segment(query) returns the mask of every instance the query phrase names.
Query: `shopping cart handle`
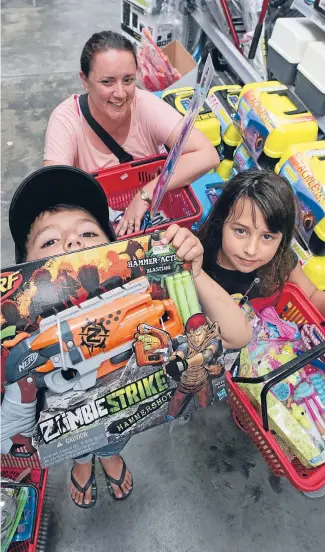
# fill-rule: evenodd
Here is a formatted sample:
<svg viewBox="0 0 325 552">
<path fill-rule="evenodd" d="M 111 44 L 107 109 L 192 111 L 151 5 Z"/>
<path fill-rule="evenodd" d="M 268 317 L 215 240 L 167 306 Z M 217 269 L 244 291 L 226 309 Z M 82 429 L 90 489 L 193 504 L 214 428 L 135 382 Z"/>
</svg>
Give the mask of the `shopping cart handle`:
<svg viewBox="0 0 325 552">
<path fill-rule="evenodd" d="M 325 353 L 325 341 L 310 350 L 300 355 L 271 372 L 262 376 L 256 377 L 249 377 L 233 376 L 232 380 L 237 383 L 247 383 L 252 384 L 265 383 L 265 384 L 261 392 L 261 406 L 263 426 L 265 432 L 269 430 L 267 406 L 267 394 L 273 386 L 280 382 L 313 361 L 317 359 Z"/>
</svg>

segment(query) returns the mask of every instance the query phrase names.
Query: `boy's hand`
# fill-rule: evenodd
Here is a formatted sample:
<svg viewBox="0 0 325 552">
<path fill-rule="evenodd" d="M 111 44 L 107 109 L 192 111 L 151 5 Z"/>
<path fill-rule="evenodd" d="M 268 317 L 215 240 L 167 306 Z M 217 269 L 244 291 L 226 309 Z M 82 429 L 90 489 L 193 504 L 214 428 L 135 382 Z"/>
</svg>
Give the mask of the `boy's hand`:
<svg viewBox="0 0 325 552">
<path fill-rule="evenodd" d="M 174 248 L 179 259 L 189 262 L 192 262 L 192 269 L 194 278 L 198 277 L 201 271 L 203 259 L 203 253 L 204 251 L 200 241 L 191 231 L 185 228 L 182 228 L 175 224 L 171 224 L 165 232 L 162 242 L 171 244 Z"/>
</svg>

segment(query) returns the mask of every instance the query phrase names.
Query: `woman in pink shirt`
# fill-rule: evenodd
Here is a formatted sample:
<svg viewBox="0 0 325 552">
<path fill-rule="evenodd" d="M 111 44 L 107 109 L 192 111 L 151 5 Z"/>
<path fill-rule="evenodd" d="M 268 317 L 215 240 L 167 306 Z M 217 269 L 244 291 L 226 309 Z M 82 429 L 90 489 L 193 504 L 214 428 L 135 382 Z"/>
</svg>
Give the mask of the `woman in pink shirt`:
<svg viewBox="0 0 325 552">
<path fill-rule="evenodd" d="M 128 153 L 136 159 L 158 154 L 163 144 L 171 148 L 179 134 L 182 116 L 164 101 L 147 91 L 136 88 L 136 77 L 137 63 L 135 51 L 131 42 L 118 33 L 104 31 L 94 34 L 85 44 L 81 56 L 81 68 L 80 75 L 88 95 L 88 107 L 91 115 L 108 134 Z M 106 167 L 117 165 L 118 159 L 94 131 L 82 115 L 78 95 L 73 95 L 58 106 L 51 115 L 47 128 L 44 158 L 44 165 L 69 165 L 78 167 L 90 173 Z M 194 128 L 187 142 L 174 174 L 169 185 L 169 189 L 181 187 L 189 184 L 219 164 L 218 153 L 207 138 L 198 130 Z M 142 218 L 151 202 L 152 195 L 157 179 L 155 178 L 141 189 L 133 198 L 117 228 L 117 233 L 122 236 L 139 230 Z"/>
</svg>

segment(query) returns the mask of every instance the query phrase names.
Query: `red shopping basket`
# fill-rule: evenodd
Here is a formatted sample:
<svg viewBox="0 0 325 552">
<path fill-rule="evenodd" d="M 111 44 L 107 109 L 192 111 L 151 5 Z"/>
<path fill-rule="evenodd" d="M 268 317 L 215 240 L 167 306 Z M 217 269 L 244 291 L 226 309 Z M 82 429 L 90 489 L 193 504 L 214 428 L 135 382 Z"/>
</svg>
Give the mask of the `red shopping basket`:
<svg viewBox="0 0 325 552">
<path fill-rule="evenodd" d="M 231 372 L 227 372 L 226 376 L 229 393 L 228 398 L 230 406 L 235 417 L 257 447 L 273 473 L 277 476 L 285 476 L 295 488 L 306 493 L 316 491 L 325 486 L 325 464 L 315 468 L 307 468 L 296 458 L 290 461 L 271 432 L 264 429 L 262 419 L 257 412 L 237 383 L 233 381 Z M 325 322 L 318 310 L 313 306 L 302 291 L 295 284 L 287 283 L 275 306 L 277 313 L 284 319 L 295 323 L 300 327 L 306 323 L 313 323 L 324 332 Z M 263 308 L 263 300 L 255 300 L 255 305 L 258 311 Z M 264 305 L 269 305 L 271 301 L 265 300 Z"/>
<path fill-rule="evenodd" d="M 101 170 L 94 175 L 103 188 L 108 199 L 109 206 L 115 210 L 124 211 L 140 188 L 149 182 L 159 174 L 166 160 L 166 155 L 159 155 Z M 196 197 L 189 186 L 167 192 L 163 198 L 161 205 L 161 209 L 170 220 L 156 226 L 155 229 L 159 230 L 166 229 L 169 225 L 171 221 L 190 229 L 194 223 L 202 218 L 202 208 Z M 141 231 L 128 235 L 128 237 L 135 237 L 143 234 L 143 229 Z M 152 232 L 152 226 L 148 231 Z"/>
<path fill-rule="evenodd" d="M 30 472 L 24 481 L 25 485 L 33 485 L 37 491 L 37 505 L 35 515 L 35 520 L 31 538 L 25 541 L 12 543 L 9 547 L 8 552 L 36 552 L 41 521 L 44 503 L 46 488 L 48 473 L 48 469 L 42 469 L 40 465 L 38 454 L 35 454 L 29 458 L 18 458 L 8 454 L 9 455 L 1 455 L 1 476 L 15 481 L 26 468 L 31 468 Z M 24 450 L 22 447 L 20 451 Z"/>
</svg>

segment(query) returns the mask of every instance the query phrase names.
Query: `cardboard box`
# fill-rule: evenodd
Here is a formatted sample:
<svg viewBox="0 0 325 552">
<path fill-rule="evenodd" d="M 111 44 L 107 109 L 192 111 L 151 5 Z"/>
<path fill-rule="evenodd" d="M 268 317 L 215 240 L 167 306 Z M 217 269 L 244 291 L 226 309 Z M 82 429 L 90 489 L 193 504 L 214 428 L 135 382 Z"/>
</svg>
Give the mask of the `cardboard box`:
<svg viewBox="0 0 325 552">
<path fill-rule="evenodd" d="M 190 87 L 195 87 L 197 82 L 198 66 L 195 60 L 178 40 L 173 40 L 171 43 L 162 48 L 164 52 L 168 57 L 173 66 L 176 68 L 181 75 L 180 79 L 165 89 L 167 90 L 175 88 Z"/>
<path fill-rule="evenodd" d="M 189 414 L 197 406 L 193 398 L 198 389 L 187 382 L 187 361 L 176 364 L 173 355 L 182 354 L 184 359 L 213 346 L 216 372 L 212 375 L 209 366 L 197 364 L 191 370 L 197 373 L 198 383 L 206 387 L 207 393 L 200 406 L 207 406 L 212 402 L 216 379 L 223 376 L 218 361 L 222 350 L 217 326 L 204 319 L 197 297 L 189 266 L 177 258 L 174 249 L 161 241 L 163 233 L 156 232 L 148 235 L 7 268 L 1 272 L 1 363 L 4 397 L 1 407 L 1 453 L 7 453 L 14 442 L 28 447 L 32 441 L 40 456 L 42 466 L 48 466 L 88 452 L 163 423 L 176 416 Z M 36 427 L 36 389 L 46 389 L 45 398 Z M 186 384 L 189 393 L 185 404 L 174 396 L 180 384 Z M 190 334 L 199 322 L 203 342 L 197 347 Z M 27 393 L 22 399 L 18 388 Z M 185 335 L 186 323 L 189 330 Z"/>
</svg>

